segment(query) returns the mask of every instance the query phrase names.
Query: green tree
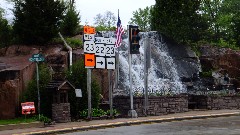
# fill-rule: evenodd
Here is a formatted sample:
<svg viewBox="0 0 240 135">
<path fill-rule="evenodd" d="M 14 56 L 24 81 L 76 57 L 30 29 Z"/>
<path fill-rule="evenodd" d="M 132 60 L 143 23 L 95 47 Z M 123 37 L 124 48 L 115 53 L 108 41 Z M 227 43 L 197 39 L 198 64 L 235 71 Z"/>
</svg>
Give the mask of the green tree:
<svg viewBox="0 0 240 135">
<path fill-rule="evenodd" d="M 3 18 L 3 15 L 4 11 L 1 7 L 0 9 L 0 49 L 1 47 L 5 47 L 7 46 L 11 43 L 12 39 L 12 27 L 9 25 L 7 20 Z"/>
<path fill-rule="evenodd" d="M 206 31 L 208 27 L 205 20 L 201 16 L 199 12 L 200 6 L 200 0 L 168 0 L 156 0 L 156 4 L 155 5 L 151 11 L 152 16 L 151 18 L 151 22 L 152 30 L 156 30 L 160 32 L 169 38 L 171 38 L 179 43 L 186 43 L 200 40 Z"/>
<path fill-rule="evenodd" d="M 13 11 L 15 16 L 13 28 L 16 35 L 18 39 L 21 43 L 32 44 L 42 44 L 46 43 L 56 36 L 59 30 L 60 22 L 63 18 L 63 14 L 65 10 L 65 8 L 64 3 L 57 0 L 15 0 L 15 6 L 14 11 Z"/>
<path fill-rule="evenodd" d="M 209 23 L 209 31 L 210 37 L 209 35 L 208 41 L 211 42 L 219 43 L 223 41 L 227 43 L 229 45 L 234 45 L 239 41 L 238 37 L 239 33 L 238 31 L 239 27 L 238 23 L 240 18 L 239 19 L 240 9 L 239 11 L 240 1 L 238 0 L 203 0 L 202 3 L 201 10 L 203 17 L 207 19 Z"/>
<path fill-rule="evenodd" d="M 76 35 L 80 27 L 80 16 L 78 11 L 77 13 L 74 3 L 74 1 L 69 2 L 71 3 L 66 3 L 68 6 L 68 8 L 63 20 L 62 24 L 61 25 L 61 33 L 66 36 L 72 36 Z"/>
<path fill-rule="evenodd" d="M 129 23 L 131 24 L 138 25 L 140 30 L 143 31 L 149 31 L 150 29 L 150 23 L 151 15 L 150 13 L 151 7 L 147 7 L 144 9 L 139 8 L 139 9 L 133 12 L 133 17 L 131 18 Z"/>
<path fill-rule="evenodd" d="M 69 94 L 69 101 L 71 105 L 71 116 L 76 117 L 79 115 L 79 111 L 81 111 L 88 108 L 88 104 L 87 85 L 87 71 L 84 65 L 84 64 L 83 60 L 79 60 L 81 61 L 78 61 L 72 65 L 72 72 L 68 72 L 67 75 L 68 80 L 76 87 L 74 88 L 80 88 L 82 91 L 82 98 L 77 98 L 74 92 L 71 91 Z M 99 96 L 100 92 L 100 87 L 98 83 L 97 83 L 95 79 L 93 79 L 91 89 L 92 93 L 91 98 L 92 96 L 92 108 L 98 108 L 99 100 L 100 100 Z"/>
<path fill-rule="evenodd" d="M 96 17 L 94 17 L 94 25 L 96 26 L 96 30 L 99 31 L 111 31 L 116 30 L 116 18 L 114 14 L 115 13 L 113 13 L 110 11 L 106 11 L 103 15 L 99 13 L 99 14 L 96 15 Z"/>
</svg>

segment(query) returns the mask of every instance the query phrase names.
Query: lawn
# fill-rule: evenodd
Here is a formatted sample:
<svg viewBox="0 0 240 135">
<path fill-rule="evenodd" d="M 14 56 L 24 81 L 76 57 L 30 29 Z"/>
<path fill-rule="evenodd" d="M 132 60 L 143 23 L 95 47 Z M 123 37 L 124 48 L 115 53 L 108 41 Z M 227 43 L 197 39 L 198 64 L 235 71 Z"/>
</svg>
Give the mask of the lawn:
<svg viewBox="0 0 240 135">
<path fill-rule="evenodd" d="M 38 121 L 36 119 L 32 118 L 26 118 L 26 121 L 24 117 L 19 117 L 21 118 L 10 119 L 4 120 L 0 120 L 0 125 L 15 124 L 24 123 L 28 123 Z"/>
</svg>

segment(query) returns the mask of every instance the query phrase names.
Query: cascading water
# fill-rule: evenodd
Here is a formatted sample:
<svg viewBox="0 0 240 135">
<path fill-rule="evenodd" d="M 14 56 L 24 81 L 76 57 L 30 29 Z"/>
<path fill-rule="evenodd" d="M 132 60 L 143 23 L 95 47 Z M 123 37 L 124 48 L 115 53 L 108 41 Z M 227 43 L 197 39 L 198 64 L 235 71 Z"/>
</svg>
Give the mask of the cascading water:
<svg viewBox="0 0 240 135">
<path fill-rule="evenodd" d="M 149 93 L 156 94 L 177 94 L 187 92 L 185 87 L 180 80 L 180 78 L 176 69 L 176 65 L 174 63 L 172 58 L 169 54 L 169 51 L 167 45 L 163 40 L 161 36 L 154 32 L 148 32 L 152 34 L 150 38 L 151 50 L 151 66 L 148 70 L 149 75 L 148 78 L 148 89 Z M 133 82 L 132 86 L 134 93 L 143 93 L 144 87 L 144 51 L 143 38 L 140 42 L 140 54 L 132 54 L 132 78 Z M 129 93 L 129 89 L 130 83 L 129 79 L 128 46 L 128 39 L 124 39 L 122 44 L 119 50 L 119 65 L 120 69 L 119 80 L 119 89 L 123 90 L 125 94 Z M 145 33 L 141 33 L 144 35 Z"/>
</svg>

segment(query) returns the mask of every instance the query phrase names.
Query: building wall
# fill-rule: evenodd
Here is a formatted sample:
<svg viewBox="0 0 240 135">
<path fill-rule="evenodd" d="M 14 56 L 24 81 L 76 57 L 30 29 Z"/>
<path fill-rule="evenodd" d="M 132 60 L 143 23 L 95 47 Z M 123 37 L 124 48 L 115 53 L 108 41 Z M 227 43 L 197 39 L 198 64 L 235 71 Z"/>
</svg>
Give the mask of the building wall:
<svg viewBox="0 0 240 135">
<path fill-rule="evenodd" d="M 19 115 L 20 115 L 21 110 L 21 106 L 20 99 L 24 91 L 25 90 L 26 90 L 28 82 L 32 79 L 35 71 L 35 67 L 34 63 L 33 63 L 20 70 L 12 70 L 4 71 L 0 72 L 0 77 L 1 75 L 0 82 L 0 119 L 5 119 L 14 118 Z"/>
<path fill-rule="evenodd" d="M 19 92 L 20 87 L 19 87 L 21 83 L 20 83 L 18 79 L 14 79 L 16 80 L 9 80 L 4 82 L 0 82 L 0 111 L 0 119 L 8 119 L 15 118 L 16 115 L 18 111 L 18 107 L 16 103 L 17 103 L 18 98 L 17 96 Z"/>
</svg>

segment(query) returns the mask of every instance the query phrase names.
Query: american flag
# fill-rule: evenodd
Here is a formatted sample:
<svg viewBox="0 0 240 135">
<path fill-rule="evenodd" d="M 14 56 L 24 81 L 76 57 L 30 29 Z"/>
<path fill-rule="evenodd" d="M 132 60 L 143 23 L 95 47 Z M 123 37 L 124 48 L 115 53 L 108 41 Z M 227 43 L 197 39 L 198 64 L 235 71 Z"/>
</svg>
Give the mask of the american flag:
<svg viewBox="0 0 240 135">
<path fill-rule="evenodd" d="M 118 14 L 118 19 L 116 33 L 116 39 L 117 37 L 115 44 L 115 48 L 116 48 L 120 47 L 122 40 L 122 34 L 124 33 L 124 29 L 122 28 L 121 21 L 119 16 Z"/>
</svg>

